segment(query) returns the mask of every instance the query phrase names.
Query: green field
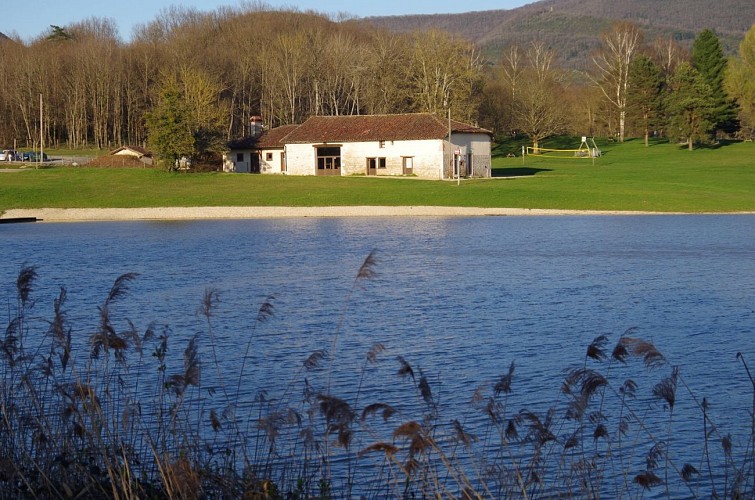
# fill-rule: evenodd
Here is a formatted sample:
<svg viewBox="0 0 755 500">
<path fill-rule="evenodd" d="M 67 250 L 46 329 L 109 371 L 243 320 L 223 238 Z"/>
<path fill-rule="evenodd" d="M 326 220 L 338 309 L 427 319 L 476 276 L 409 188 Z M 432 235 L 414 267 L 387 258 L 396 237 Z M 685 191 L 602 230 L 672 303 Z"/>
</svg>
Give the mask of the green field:
<svg viewBox="0 0 755 500">
<path fill-rule="evenodd" d="M 521 144 L 501 143 L 494 150 L 493 179 L 462 180 L 460 185 L 452 181 L 430 181 L 407 178 L 342 177 L 332 178 L 205 173 L 180 174 L 148 169 L 99 169 L 76 167 L 28 169 L 0 173 L 0 211 L 16 208 L 152 207 L 167 206 L 250 206 L 415 205 L 672 212 L 755 212 L 755 144 L 734 142 L 688 152 L 681 146 L 664 142 L 645 147 L 641 140 L 631 140 L 622 144 L 598 143 L 604 154 L 592 164 L 591 159 L 506 158 L 507 151 L 520 151 Z M 542 146 L 575 148 L 580 140 L 563 139 L 547 142 Z"/>
</svg>

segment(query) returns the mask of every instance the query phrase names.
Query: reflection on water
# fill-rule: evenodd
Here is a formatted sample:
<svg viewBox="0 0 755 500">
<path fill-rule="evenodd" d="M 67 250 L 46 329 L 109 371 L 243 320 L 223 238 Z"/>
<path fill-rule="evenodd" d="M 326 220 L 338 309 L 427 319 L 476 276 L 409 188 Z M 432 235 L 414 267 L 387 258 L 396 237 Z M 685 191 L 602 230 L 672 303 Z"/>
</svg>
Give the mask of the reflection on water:
<svg viewBox="0 0 755 500">
<path fill-rule="evenodd" d="M 169 325 L 176 340 L 207 334 L 207 321 L 196 312 L 207 288 L 218 290 L 221 300 L 212 319 L 213 337 L 222 368 L 235 375 L 249 346 L 239 407 L 249 404 L 262 388 L 272 398 L 280 396 L 311 353 L 324 348 L 332 353 L 334 335 L 339 335 L 334 358 L 333 392 L 348 399 L 365 366 L 365 355 L 377 341 L 386 347 L 381 363 L 367 370 L 360 393 L 361 401 L 388 401 L 400 408 L 417 404 L 410 382 L 397 376 L 399 355 L 428 378 L 435 395 L 448 412 L 469 423 L 484 419 L 469 403 L 477 386 L 495 383 L 514 360 L 516 368 L 509 404 L 514 408 L 544 409 L 565 397 L 559 392 L 565 370 L 585 363 L 586 348 L 597 335 L 607 334 L 610 350 L 624 331 L 653 342 L 672 365 L 679 365 L 685 383 L 697 397 L 707 396 L 713 418 L 727 432 L 747 438 L 752 389 L 736 353 L 755 365 L 754 317 L 755 277 L 755 216 L 624 216 L 618 217 L 294 219 L 275 220 L 4 225 L 0 229 L 0 292 L 10 305 L 16 273 L 23 264 L 38 266 L 37 314 L 49 318 L 59 285 L 68 288 L 68 310 L 75 337 L 84 342 L 96 325 L 96 312 L 116 277 L 125 272 L 139 273 L 128 298 L 115 308 L 121 322 L 130 317 L 142 330 L 151 321 Z M 678 451 L 694 445 L 684 441 L 687 431 L 697 430 L 699 416 L 690 395 L 681 395 L 674 418 Z M 664 375 L 626 372 L 644 382 L 639 398 L 648 408 L 661 406 L 649 390 Z M 355 285 L 354 278 L 366 255 L 376 248 L 378 277 Z M 255 324 L 257 309 L 268 295 L 274 295 L 275 317 L 264 325 Z M 329 369 L 309 373 L 307 382 L 318 389 L 327 386 Z"/>
</svg>

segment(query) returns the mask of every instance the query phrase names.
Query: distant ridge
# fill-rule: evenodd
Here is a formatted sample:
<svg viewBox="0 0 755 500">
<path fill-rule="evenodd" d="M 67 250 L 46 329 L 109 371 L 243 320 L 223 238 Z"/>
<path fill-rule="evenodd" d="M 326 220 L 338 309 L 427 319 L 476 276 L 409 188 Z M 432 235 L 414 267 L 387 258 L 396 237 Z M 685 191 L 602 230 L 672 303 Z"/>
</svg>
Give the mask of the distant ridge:
<svg viewBox="0 0 755 500">
<path fill-rule="evenodd" d="M 494 59 L 501 48 L 514 43 L 525 43 L 535 39 L 541 39 L 557 50 L 562 64 L 568 67 L 583 68 L 588 64 L 590 54 L 600 46 L 600 34 L 610 29 L 615 21 L 632 21 L 643 29 L 647 43 L 658 37 L 672 37 L 684 47 L 689 47 L 697 34 L 705 28 L 713 29 L 719 37 L 726 52 L 733 53 L 746 32 L 755 22 L 755 2 L 748 0 L 631 0 L 543 0 L 510 10 L 497 10 L 452 14 L 371 17 L 359 20 L 397 32 L 406 32 L 436 28 L 453 33 L 478 45 L 486 56 Z"/>
</svg>

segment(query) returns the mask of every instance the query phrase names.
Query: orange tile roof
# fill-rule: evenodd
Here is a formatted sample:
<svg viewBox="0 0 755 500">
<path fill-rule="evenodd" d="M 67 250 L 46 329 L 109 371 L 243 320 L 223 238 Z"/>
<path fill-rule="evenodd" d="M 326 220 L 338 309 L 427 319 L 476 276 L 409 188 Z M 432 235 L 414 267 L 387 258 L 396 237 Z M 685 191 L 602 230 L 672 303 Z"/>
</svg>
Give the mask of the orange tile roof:
<svg viewBox="0 0 755 500">
<path fill-rule="evenodd" d="M 377 115 L 319 116 L 311 117 L 285 137 L 283 142 L 288 143 L 351 142 L 358 142 L 388 140 L 410 140 L 443 139 L 448 135 L 448 122 L 432 114 L 426 113 L 415 113 L 411 114 Z M 452 120 L 452 132 L 491 134 L 487 130 Z"/>
<path fill-rule="evenodd" d="M 284 148 L 284 139 L 293 131 L 299 127 L 299 125 L 285 125 L 264 131 L 257 141 L 257 148 Z"/>
</svg>

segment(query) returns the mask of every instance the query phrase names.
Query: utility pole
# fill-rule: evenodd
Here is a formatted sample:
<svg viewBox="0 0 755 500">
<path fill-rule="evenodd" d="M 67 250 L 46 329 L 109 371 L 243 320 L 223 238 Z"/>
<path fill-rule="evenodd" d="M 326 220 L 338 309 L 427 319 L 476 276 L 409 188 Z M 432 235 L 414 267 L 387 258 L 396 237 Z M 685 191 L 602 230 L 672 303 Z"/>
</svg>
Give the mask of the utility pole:
<svg viewBox="0 0 755 500">
<path fill-rule="evenodd" d="M 39 94 L 40 114 L 40 149 L 38 161 L 38 169 L 41 165 L 43 156 L 44 147 L 43 142 L 43 100 L 42 93 Z"/>
<path fill-rule="evenodd" d="M 452 142 L 451 110 L 450 103 L 447 108 L 448 112 L 448 138 L 450 158 L 452 167 L 452 173 L 456 176 L 457 182 L 457 186 L 460 185 L 460 172 L 456 163 L 456 157 L 453 143 Z"/>
</svg>

